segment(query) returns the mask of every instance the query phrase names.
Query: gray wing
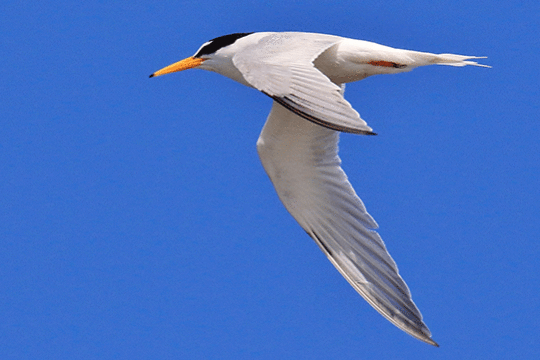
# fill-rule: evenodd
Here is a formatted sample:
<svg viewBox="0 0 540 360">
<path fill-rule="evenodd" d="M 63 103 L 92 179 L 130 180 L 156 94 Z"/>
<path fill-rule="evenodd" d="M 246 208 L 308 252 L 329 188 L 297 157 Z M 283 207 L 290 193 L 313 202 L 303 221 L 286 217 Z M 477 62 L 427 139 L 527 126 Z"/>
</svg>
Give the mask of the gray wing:
<svg viewBox="0 0 540 360">
<path fill-rule="evenodd" d="M 422 316 L 413 302 L 408 288 L 399 274 L 395 263 L 391 257 L 378 233 L 374 231 L 378 226 L 366 210 L 362 202 L 353 189 L 340 165 L 341 161 L 338 155 L 338 147 L 339 133 L 308 122 L 274 102 L 271 112 L 259 138 L 257 145 L 260 158 L 281 200 L 289 212 L 315 241 L 333 264 L 361 296 L 378 311 L 396 326 L 413 336 L 427 343 L 438 346 L 431 338 L 430 332 L 422 320 Z"/>
<path fill-rule="evenodd" d="M 269 96 L 292 112 L 313 122 L 328 128 L 343 132 L 366 134 L 374 134 L 368 125 L 344 98 L 338 85 L 333 83 L 313 65 L 313 61 L 324 51 L 342 40 L 340 37 L 319 34 L 303 33 L 269 33 L 257 42 L 234 55 L 233 62 L 248 83 L 255 88 Z"/>
</svg>

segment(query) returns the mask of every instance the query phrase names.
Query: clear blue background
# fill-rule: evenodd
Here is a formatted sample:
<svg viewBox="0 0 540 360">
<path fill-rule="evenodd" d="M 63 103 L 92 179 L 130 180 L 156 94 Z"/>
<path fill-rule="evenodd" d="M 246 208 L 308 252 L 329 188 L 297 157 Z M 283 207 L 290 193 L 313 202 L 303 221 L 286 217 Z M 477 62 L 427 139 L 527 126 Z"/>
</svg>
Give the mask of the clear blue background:
<svg viewBox="0 0 540 360">
<path fill-rule="evenodd" d="M 540 359 L 539 175 L 540 153 L 539 99 L 540 9 L 539 1 L 391 1 L 386 3 L 349 1 L 221 1 L 39 2 L 4 1 L 0 7 L 0 359 Z M 379 135 L 375 137 L 342 135 L 341 150 L 343 165 L 357 191 L 380 226 L 380 231 L 440 348 L 431 347 L 401 332 L 372 309 L 347 283 L 281 205 L 257 157 L 255 143 L 272 103 L 269 98 L 219 75 L 198 70 L 149 79 L 151 72 L 193 54 L 204 41 L 231 32 L 287 30 L 319 32 L 374 41 L 385 45 L 429 52 L 490 56 L 483 61 L 493 69 L 433 66 L 394 76 L 376 76 L 348 86 L 346 97 Z"/>
</svg>

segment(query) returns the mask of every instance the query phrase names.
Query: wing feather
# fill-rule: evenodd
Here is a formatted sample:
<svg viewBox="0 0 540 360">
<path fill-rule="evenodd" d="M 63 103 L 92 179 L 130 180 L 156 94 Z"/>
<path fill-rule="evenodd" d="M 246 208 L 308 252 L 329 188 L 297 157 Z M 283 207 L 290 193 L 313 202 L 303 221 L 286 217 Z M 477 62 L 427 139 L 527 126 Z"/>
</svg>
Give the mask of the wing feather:
<svg viewBox="0 0 540 360">
<path fill-rule="evenodd" d="M 325 127 L 338 131 L 365 134 L 374 134 L 369 126 L 343 97 L 340 87 L 334 83 L 314 66 L 313 62 L 321 53 L 342 40 L 340 37 L 327 35 L 303 33 L 270 33 L 257 42 L 234 55 L 233 62 L 248 83 L 298 115 Z"/>
<path fill-rule="evenodd" d="M 362 202 L 355 192 L 341 167 L 341 161 L 338 155 L 338 147 L 339 133 L 308 122 L 275 102 L 257 143 L 259 155 L 264 167 L 285 207 L 304 229 L 315 241 L 333 264 L 354 288 L 361 295 L 379 312 L 402 330 L 423 341 L 435 345 L 418 309 L 412 300 L 409 289 L 399 274 L 398 269 L 377 232 L 377 224 L 367 212 Z"/>
</svg>

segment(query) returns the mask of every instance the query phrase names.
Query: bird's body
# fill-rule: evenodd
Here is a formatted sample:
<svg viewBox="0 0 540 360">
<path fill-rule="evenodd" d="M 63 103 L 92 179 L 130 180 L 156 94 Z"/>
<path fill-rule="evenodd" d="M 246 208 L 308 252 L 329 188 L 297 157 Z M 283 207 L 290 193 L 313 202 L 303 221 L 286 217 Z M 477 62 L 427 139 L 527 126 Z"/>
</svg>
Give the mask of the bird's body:
<svg viewBox="0 0 540 360">
<path fill-rule="evenodd" d="M 257 149 L 264 167 L 285 207 L 317 244 L 348 282 L 379 312 L 398 327 L 420 340 L 435 345 L 418 309 L 413 302 L 409 290 L 376 230 L 377 224 L 367 212 L 362 202 L 353 189 L 341 167 L 338 149 L 339 132 L 346 132 L 373 135 L 372 130 L 343 97 L 344 83 L 357 81 L 376 74 L 389 74 L 409 71 L 416 67 L 433 64 L 443 64 L 455 66 L 475 65 L 482 66 L 471 60 L 476 57 L 447 54 L 434 54 L 397 49 L 365 41 L 321 34 L 288 32 L 282 33 L 265 32 L 231 34 L 214 39 L 204 44 L 195 55 L 156 72 L 153 76 L 195 67 L 216 72 L 262 92 L 274 99 L 274 104 L 257 143 Z"/>
</svg>

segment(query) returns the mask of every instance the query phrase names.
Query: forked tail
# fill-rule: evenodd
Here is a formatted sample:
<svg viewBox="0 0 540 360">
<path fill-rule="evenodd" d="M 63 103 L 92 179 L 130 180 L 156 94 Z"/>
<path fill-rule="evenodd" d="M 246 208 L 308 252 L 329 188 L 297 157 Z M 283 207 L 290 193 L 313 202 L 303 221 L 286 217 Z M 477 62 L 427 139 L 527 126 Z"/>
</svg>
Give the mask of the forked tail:
<svg viewBox="0 0 540 360">
<path fill-rule="evenodd" d="M 470 65 L 482 67 L 491 68 L 491 66 L 480 64 L 475 61 L 470 61 L 470 59 L 482 59 L 487 57 L 466 56 L 451 54 L 437 54 L 433 60 L 433 64 L 443 65 L 447 65 L 460 67 Z"/>
</svg>

